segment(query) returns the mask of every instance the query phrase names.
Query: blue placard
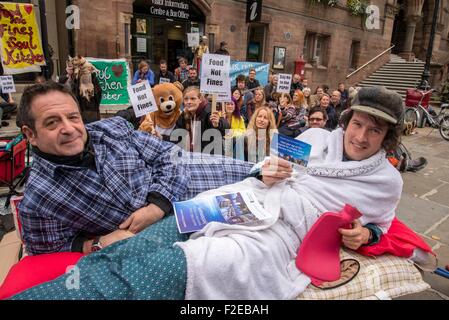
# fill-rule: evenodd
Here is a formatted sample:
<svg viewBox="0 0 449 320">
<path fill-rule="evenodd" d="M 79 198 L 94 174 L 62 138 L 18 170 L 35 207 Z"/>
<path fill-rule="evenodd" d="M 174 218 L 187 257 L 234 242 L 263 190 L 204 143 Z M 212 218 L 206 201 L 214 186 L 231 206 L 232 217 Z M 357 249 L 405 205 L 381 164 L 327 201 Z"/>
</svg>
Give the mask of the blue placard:
<svg viewBox="0 0 449 320">
<path fill-rule="evenodd" d="M 243 74 L 247 77 L 251 68 L 254 68 L 256 71 L 256 78 L 262 86 L 268 85 L 268 78 L 269 74 L 270 64 L 255 62 L 231 61 L 231 71 L 230 69 L 231 84 L 232 86 L 236 85 L 236 79 L 239 74 Z"/>
<path fill-rule="evenodd" d="M 311 151 L 311 145 L 296 139 L 286 136 L 275 133 L 273 136 L 272 142 L 270 148 L 270 154 L 286 160 L 290 162 L 295 165 L 307 167 Z"/>
</svg>

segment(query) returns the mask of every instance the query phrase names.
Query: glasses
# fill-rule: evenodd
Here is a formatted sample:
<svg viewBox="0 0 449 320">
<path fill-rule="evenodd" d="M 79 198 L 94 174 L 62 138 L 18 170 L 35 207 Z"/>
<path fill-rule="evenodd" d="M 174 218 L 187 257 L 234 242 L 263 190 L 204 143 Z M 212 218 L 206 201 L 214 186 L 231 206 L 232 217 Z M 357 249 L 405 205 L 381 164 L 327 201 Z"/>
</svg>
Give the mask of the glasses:
<svg viewBox="0 0 449 320">
<path fill-rule="evenodd" d="M 309 122 L 320 122 L 325 120 L 322 118 L 309 118 Z"/>
</svg>

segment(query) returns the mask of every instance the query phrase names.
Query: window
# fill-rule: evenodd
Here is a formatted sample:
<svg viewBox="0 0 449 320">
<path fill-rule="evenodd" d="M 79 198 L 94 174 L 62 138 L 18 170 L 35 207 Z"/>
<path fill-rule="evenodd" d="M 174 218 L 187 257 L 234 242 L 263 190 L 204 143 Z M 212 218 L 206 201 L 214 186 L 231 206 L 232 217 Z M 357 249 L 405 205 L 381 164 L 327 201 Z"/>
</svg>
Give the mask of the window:
<svg viewBox="0 0 449 320">
<path fill-rule="evenodd" d="M 263 56 L 265 44 L 266 30 L 266 25 L 262 24 L 258 24 L 252 23 L 249 27 L 248 34 L 247 61 L 258 62 L 262 62 L 264 57 Z"/>
<path fill-rule="evenodd" d="M 352 41 L 349 60 L 349 67 L 352 69 L 357 69 L 360 55 L 360 41 Z"/>
<path fill-rule="evenodd" d="M 129 23 L 125 23 L 124 26 L 125 44 L 125 55 L 129 55 L 131 54 L 130 47 L 131 40 L 130 37 L 130 25 Z"/>
<path fill-rule="evenodd" d="M 305 38 L 303 50 L 304 59 L 309 63 L 318 65 L 327 66 L 328 60 L 328 51 L 330 40 L 330 36 L 315 33 L 307 32 Z"/>
</svg>

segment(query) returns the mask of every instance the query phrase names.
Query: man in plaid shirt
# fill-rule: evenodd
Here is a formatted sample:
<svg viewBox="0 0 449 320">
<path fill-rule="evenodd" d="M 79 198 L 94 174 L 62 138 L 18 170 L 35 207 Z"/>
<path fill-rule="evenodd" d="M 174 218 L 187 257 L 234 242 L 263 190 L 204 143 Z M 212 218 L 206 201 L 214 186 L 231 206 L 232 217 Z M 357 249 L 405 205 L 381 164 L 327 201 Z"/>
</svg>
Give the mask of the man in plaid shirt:
<svg viewBox="0 0 449 320">
<path fill-rule="evenodd" d="M 27 88 L 22 97 L 17 122 L 33 147 L 33 164 L 25 189 L 24 197 L 19 206 L 20 217 L 23 227 L 23 237 L 28 253 L 32 255 L 63 251 L 74 251 L 89 253 L 131 236 L 172 212 L 172 202 L 191 198 L 200 192 L 245 179 L 253 164 L 222 157 L 186 153 L 174 144 L 162 141 L 146 133 L 132 130 L 125 119 L 116 117 L 84 126 L 76 100 L 68 89 L 56 83 L 50 82 Z"/>
</svg>

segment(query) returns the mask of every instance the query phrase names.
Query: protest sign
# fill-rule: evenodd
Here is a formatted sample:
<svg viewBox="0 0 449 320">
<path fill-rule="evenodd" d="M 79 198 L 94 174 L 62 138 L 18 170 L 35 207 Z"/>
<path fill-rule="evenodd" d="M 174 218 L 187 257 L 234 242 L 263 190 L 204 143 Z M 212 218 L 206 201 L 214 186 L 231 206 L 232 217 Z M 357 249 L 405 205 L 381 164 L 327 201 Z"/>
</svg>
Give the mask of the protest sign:
<svg viewBox="0 0 449 320">
<path fill-rule="evenodd" d="M 129 105 L 129 97 L 127 88 L 130 83 L 129 68 L 127 61 L 124 59 L 104 59 L 86 58 L 99 71 L 97 75 L 102 91 L 102 96 L 101 105 Z"/>
<path fill-rule="evenodd" d="M 242 74 L 248 76 L 251 68 L 254 68 L 256 71 L 256 78 L 259 82 L 262 87 L 268 84 L 268 78 L 269 74 L 270 64 L 259 63 L 257 62 L 252 62 L 232 61 L 231 66 L 230 75 L 231 83 L 236 85 L 235 81 L 238 75 Z"/>
<path fill-rule="evenodd" d="M 198 33 L 187 33 L 188 45 L 188 47 L 192 47 L 194 48 L 199 46 L 199 42 L 200 34 Z"/>
<path fill-rule="evenodd" d="M 44 66 L 46 64 L 35 13 L 36 12 L 32 4 L 24 4 L 0 2 L 0 53 L 2 66 L 5 74 L 18 74 L 30 72 L 41 72 L 40 66 Z"/>
<path fill-rule="evenodd" d="M 232 101 L 231 92 L 229 91 L 230 92 L 219 94 L 217 96 L 217 102 L 230 102 Z"/>
<path fill-rule="evenodd" d="M 231 87 L 229 75 L 230 65 L 230 56 L 211 54 L 204 54 L 202 59 L 201 74 L 201 92 L 207 94 L 227 94 L 230 90 Z"/>
<path fill-rule="evenodd" d="M 0 76 L 0 86 L 2 93 L 12 93 L 16 92 L 16 90 L 13 78 L 12 76 Z"/>
<path fill-rule="evenodd" d="M 278 74 L 278 82 L 276 92 L 281 93 L 290 93 L 291 88 L 292 76 L 291 74 Z"/>
<path fill-rule="evenodd" d="M 170 83 L 170 79 L 168 78 L 161 77 L 159 83 L 160 84 L 166 83 Z"/>
<path fill-rule="evenodd" d="M 157 107 L 152 90 L 148 80 L 145 80 L 137 84 L 129 87 L 128 86 L 128 91 L 129 95 L 136 117 L 140 117 L 157 110 Z"/>
</svg>

